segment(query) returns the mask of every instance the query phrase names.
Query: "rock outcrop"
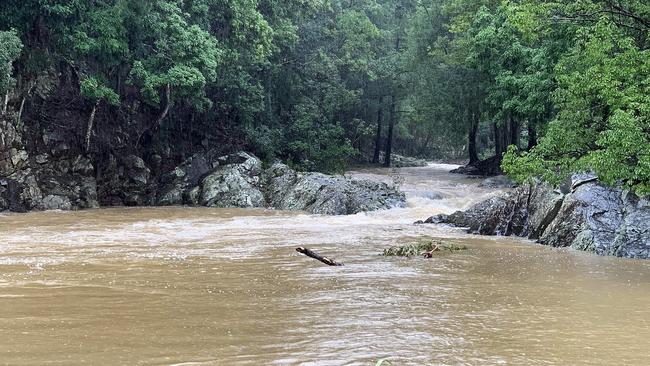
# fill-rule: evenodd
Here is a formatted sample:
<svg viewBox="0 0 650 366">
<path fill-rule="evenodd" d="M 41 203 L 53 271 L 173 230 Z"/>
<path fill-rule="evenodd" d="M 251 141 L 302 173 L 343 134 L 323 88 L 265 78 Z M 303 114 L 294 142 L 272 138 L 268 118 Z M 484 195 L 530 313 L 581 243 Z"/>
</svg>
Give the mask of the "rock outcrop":
<svg viewBox="0 0 650 366">
<path fill-rule="evenodd" d="M 385 183 L 366 180 L 359 180 L 330 176 L 318 173 L 305 173 L 295 172 L 284 164 L 276 163 L 265 172 L 264 186 L 269 206 L 283 210 L 298 210 L 318 214 L 338 215 L 353 214 L 364 211 L 371 211 L 395 207 L 405 207 L 405 196 L 395 186 Z"/>
<path fill-rule="evenodd" d="M 219 166 L 210 172 L 201 182 L 201 190 L 199 203 L 203 206 L 214 207 L 238 207 L 245 208 L 264 207 L 265 203 L 265 199 L 261 191 L 261 186 L 262 164 L 260 160 L 246 153 L 240 153 L 218 158 Z"/>
<path fill-rule="evenodd" d="M 506 176 L 502 175 L 497 175 L 499 176 L 490 177 L 483 180 L 479 185 L 479 187 L 488 188 L 512 188 L 516 187 L 516 183 Z"/>
<path fill-rule="evenodd" d="M 152 177 L 151 170 L 142 158 L 133 154 L 117 154 L 109 153 L 104 164 L 98 172 L 98 194 L 100 198 L 100 204 L 103 206 L 133 206 L 152 205 L 154 201 L 153 196 L 156 181 Z"/>
<path fill-rule="evenodd" d="M 478 176 L 495 176 L 503 174 L 501 167 L 501 158 L 496 156 L 483 160 L 478 161 L 472 164 L 465 165 L 451 171 L 451 173 Z"/>
<path fill-rule="evenodd" d="M 468 228 L 469 232 L 484 235 L 512 235 L 532 238 L 542 244 L 557 247 L 568 247 L 593 252 L 597 254 L 631 258 L 650 258 L 650 199 L 639 197 L 632 193 L 603 185 L 590 175 L 575 175 L 572 180 L 570 190 L 567 194 L 554 190 L 548 185 L 541 183 L 524 185 L 514 190 L 489 199 L 470 208 L 469 210 L 448 215 L 439 215 L 427 219 L 426 223 L 445 223 Z"/>
<path fill-rule="evenodd" d="M 391 167 L 397 168 L 418 167 L 424 167 L 428 166 L 428 162 L 426 160 L 413 157 L 410 157 L 397 154 L 391 154 Z M 380 161 L 384 161 L 386 155 L 382 152 L 380 155 Z"/>
<path fill-rule="evenodd" d="M 330 176 L 318 173 L 297 172 L 278 162 L 266 170 L 259 159 L 244 152 L 222 156 L 212 150 L 194 155 L 166 173 L 160 174 L 160 157 L 151 156 L 149 164 L 142 158 L 126 151 L 109 152 L 103 159 L 100 169 L 96 169 L 88 157 L 76 153 L 66 142 L 64 137 L 46 131 L 31 156 L 23 141 L 20 131 L 11 123 L 1 120 L 0 125 L 0 211 L 50 210 L 54 209 L 71 210 L 107 206 L 187 205 L 212 207 L 273 208 L 284 210 L 296 210 L 319 214 L 339 215 L 405 206 L 405 197 L 396 187 L 385 183 L 350 179 L 340 176 Z"/>
<path fill-rule="evenodd" d="M 192 156 L 163 178 L 163 186 L 157 198 L 157 205 L 175 205 L 180 204 L 216 207 L 236 207 L 273 208 L 283 210 L 304 211 L 317 214 L 340 215 L 383 209 L 405 205 L 405 197 L 396 187 L 385 183 L 330 176 L 319 173 L 309 173 L 297 172 L 283 164 L 277 163 L 263 170 L 261 161 L 252 155 L 242 152 L 216 158 L 211 152 Z"/>
<path fill-rule="evenodd" d="M 0 211 L 5 210 L 20 212 L 36 209 L 43 210 L 60 209 L 65 210 L 98 207 L 96 185 L 94 174 L 94 169 L 89 159 L 80 155 L 70 158 L 60 154 L 60 147 L 48 154 L 39 154 L 32 157 L 28 152 L 23 141 L 21 132 L 10 122 L 0 120 Z"/>
</svg>

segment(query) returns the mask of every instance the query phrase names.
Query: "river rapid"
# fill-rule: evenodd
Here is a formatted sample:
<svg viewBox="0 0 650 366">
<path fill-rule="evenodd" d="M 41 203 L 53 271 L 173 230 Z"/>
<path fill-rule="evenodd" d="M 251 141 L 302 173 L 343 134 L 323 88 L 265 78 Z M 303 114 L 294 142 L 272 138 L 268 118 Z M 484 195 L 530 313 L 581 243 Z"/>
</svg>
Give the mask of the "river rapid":
<svg viewBox="0 0 650 366">
<path fill-rule="evenodd" d="M 409 208 L 335 217 L 261 210 L 190 208 L 117 208 L 72 212 L 42 212 L 0 215 L 0 365 L 371 365 L 385 357 L 394 365 L 650 365 L 650 261 L 625 260 L 545 247 L 521 239 L 470 236 L 459 229 L 438 225 L 412 225 L 414 221 L 439 213 L 452 213 L 497 192 L 477 187 L 479 181 L 446 173 L 452 166 L 438 164 L 423 168 L 358 170 L 349 174 L 364 178 L 401 180 L 408 199 Z M 381 257 L 381 250 L 425 235 L 470 248 L 464 252 L 436 254 L 433 259 Z M 346 264 L 342 267 L 328 267 L 293 251 L 303 245 Z"/>
</svg>

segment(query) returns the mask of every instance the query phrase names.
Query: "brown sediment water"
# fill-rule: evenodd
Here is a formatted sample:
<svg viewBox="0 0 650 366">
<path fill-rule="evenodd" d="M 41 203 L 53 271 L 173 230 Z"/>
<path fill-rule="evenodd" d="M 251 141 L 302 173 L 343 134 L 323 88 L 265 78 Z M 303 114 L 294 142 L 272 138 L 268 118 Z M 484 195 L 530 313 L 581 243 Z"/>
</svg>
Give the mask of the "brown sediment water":
<svg viewBox="0 0 650 366">
<path fill-rule="evenodd" d="M 412 225 L 413 221 L 438 213 L 451 213 L 496 192 L 478 187 L 478 181 L 445 173 L 452 167 L 433 164 L 429 167 L 392 170 L 370 169 L 350 173 L 365 178 L 402 180 L 409 204 L 408 208 L 336 217 L 262 210 L 190 208 L 119 208 L 72 212 L 49 212 L 0 215 L 0 365 L 372 365 L 385 357 L 394 365 L 650 365 L 650 262 L 618 259 L 536 245 L 523 239 L 469 236 L 459 229 L 438 225 Z M 387 247 L 414 240 L 421 236 L 431 236 L 445 242 L 468 246 L 468 251 L 441 253 L 432 259 L 383 257 L 378 254 Z M 296 246 L 305 246 L 346 264 L 342 267 L 329 267 L 294 252 Z"/>
</svg>

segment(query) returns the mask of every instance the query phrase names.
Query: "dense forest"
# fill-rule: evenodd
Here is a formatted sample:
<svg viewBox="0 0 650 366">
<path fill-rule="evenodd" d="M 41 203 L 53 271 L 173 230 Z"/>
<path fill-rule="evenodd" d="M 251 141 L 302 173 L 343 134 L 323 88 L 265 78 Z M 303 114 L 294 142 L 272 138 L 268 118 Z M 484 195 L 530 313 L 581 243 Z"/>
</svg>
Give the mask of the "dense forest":
<svg viewBox="0 0 650 366">
<path fill-rule="evenodd" d="M 490 164 L 521 180 L 537 175 L 556 183 L 569 172 L 594 170 L 604 182 L 624 185 L 643 194 L 650 193 L 650 5 L 642 0 L 518 1 L 468 0 L 5 0 L 0 10 L 0 89 L 3 117 L 25 133 L 33 151 L 52 141 L 66 141 L 61 149 L 90 157 L 99 170 L 114 155 L 136 154 L 150 165 L 165 164 L 172 166 L 200 149 L 249 150 L 267 161 L 281 159 L 299 170 L 340 171 L 352 162 L 389 164 L 393 153 L 437 159 L 467 159 L 470 165 Z"/>
</svg>

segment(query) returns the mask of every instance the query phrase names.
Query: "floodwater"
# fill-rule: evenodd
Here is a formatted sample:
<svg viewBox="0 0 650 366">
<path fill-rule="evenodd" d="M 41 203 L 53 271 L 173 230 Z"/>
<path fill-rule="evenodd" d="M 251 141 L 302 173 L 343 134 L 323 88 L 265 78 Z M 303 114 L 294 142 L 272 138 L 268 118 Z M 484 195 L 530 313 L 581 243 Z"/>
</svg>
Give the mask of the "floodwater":
<svg viewBox="0 0 650 366">
<path fill-rule="evenodd" d="M 477 187 L 478 181 L 446 173 L 451 166 L 435 165 L 425 168 L 357 171 L 352 175 L 402 181 L 410 207 L 344 217 L 330 217 L 263 210 L 187 208 L 141 208 L 0 215 L 0 365 L 372 365 L 384 357 L 392 365 L 650 365 L 650 261 L 626 260 L 540 246 L 521 239 L 478 237 L 441 225 L 412 225 L 413 221 L 438 213 L 451 213 L 496 192 Z M 383 257 L 378 254 L 389 246 L 416 240 L 427 235 L 445 242 L 468 246 L 468 251 L 436 254 L 433 259 Z M 303 245 L 346 264 L 342 267 L 327 267 L 294 251 Z"/>
</svg>

